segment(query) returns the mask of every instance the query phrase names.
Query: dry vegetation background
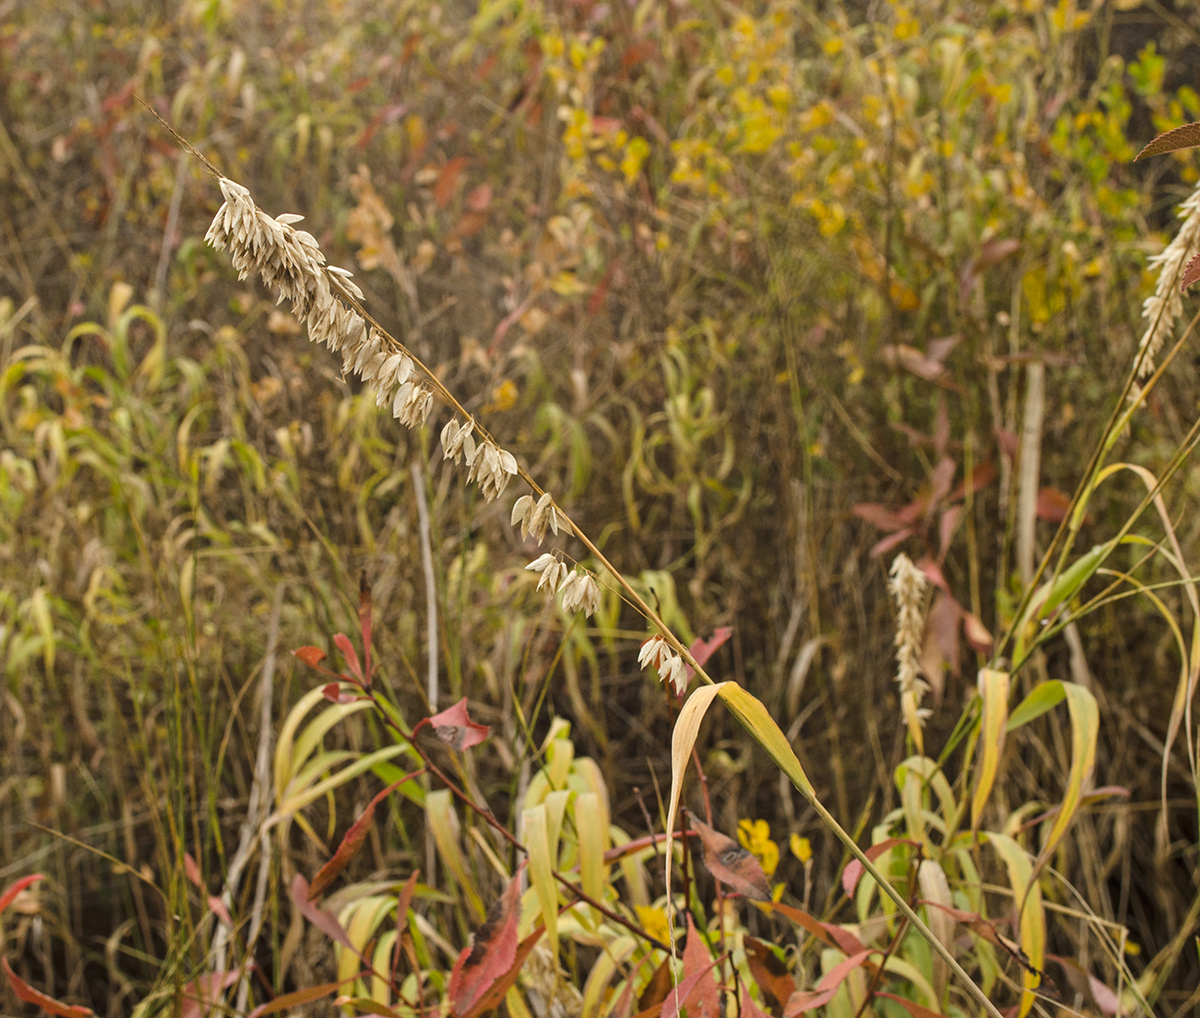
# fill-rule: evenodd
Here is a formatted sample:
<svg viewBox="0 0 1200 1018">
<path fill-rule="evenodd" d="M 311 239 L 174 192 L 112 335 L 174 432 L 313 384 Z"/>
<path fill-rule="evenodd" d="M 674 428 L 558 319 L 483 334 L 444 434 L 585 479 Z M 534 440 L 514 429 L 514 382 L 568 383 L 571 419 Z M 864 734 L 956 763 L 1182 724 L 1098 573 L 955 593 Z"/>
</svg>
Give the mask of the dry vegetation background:
<svg viewBox="0 0 1200 1018">
<path fill-rule="evenodd" d="M 570 719 L 575 756 L 595 759 L 617 824 L 635 838 L 661 826 L 674 709 L 636 664 L 645 624 L 613 597 L 592 621 L 557 613 L 522 568 L 535 553 L 507 524 L 511 498 L 486 506 L 441 457 L 437 411 L 427 431 L 404 432 L 253 279 L 242 283 L 202 238 L 221 199 L 214 182 L 134 98 L 143 97 L 269 213 L 299 212 L 332 261 L 353 268 L 373 312 L 414 350 L 563 505 L 687 641 L 733 627 L 708 671 L 740 682 L 772 710 L 829 809 L 862 841 L 900 800 L 892 771 L 906 757 L 885 569 L 900 549 L 945 582 L 926 597 L 927 752 L 935 758 L 971 698 L 990 635 L 1002 632 L 1086 462 L 1132 362 L 1154 276 L 1145 265 L 1177 229 L 1173 209 L 1200 177 L 1195 151 L 1133 166 L 1132 155 L 1158 131 L 1200 117 L 1200 11 L 1187 0 L 678 3 L 192 0 L 163 3 L 0 3 L 0 885 L 42 871 L 38 895 L 0 921 L 2 951 L 29 983 L 107 1015 L 182 1007 L 182 986 L 210 967 L 213 924 L 183 862 L 189 852 L 212 893 L 222 888 L 253 784 L 264 664 L 271 662 L 275 728 L 317 679 L 285 651 L 356 631 L 360 574 L 371 583 L 379 677 L 409 725 L 428 714 L 429 611 L 419 509 L 429 506 L 440 709 L 464 696 L 493 737 L 464 758 L 460 775 L 511 825 L 554 717 Z M 1167 837 L 1155 844 L 1165 737 L 1181 661 L 1164 612 L 1192 631 L 1184 593 L 1171 587 L 1099 607 L 1014 675 L 1014 699 L 1046 677 L 1086 684 L 1101 708 L 1094 784 L 1124 788 L 1083 812 L 1053 862 L 1099 916 L 1129 929 L 1128 966 L 1157 994 L 1156 1013 L 1189 1014 L 1197 998 L 1197 801 L 1184 735 L 1166 762 Z M 839 884 L 844 852 L 741 729 L 716 713 L 699 743 L 716 828 L 763 819 L 781 858 L 772 878 L 824 919 L 854 921 Z M 315 802 L 276 853 L 254 1000 L 333 977 L 329 939 L 298 934 L 285 886 L 296 868 L 310 876 L 380 784 L 363 779 Z M 1072 735 L 1060 710 L 1010 738 L 988 823 L 1015 833 L 1062 797 Z M 1195 359 L 1188 349 L 1119 444 L 1118 456 L 1158 472 L 1198 412 Z M 353 866 L 357 878 L 402 879 L 428 857 L 423 811 L 397 797 Z M 1049 882 L 1051 948 L 1116 987 L 1116 969 L 1089 949 L 1079 901 Z M 1142 492 L 1118 477 L 1091 502 L 1079 548 L 1110 537 Z M 1198 560 L 1197 474 L 1187 466 L 1165 496 L 1186 560 Z M 479 917 L 432 891 L 417 900 L 426 927 L 457 951 Z M 330 730 L 327 747 L 369 752 L 390 738 L 368 713 Z M 461 849 L 486 901 L 502 887 L 464 816 Z M 564 941 L 561 979 L 583 985 L 595 956 Z M 767 916 L 750 914 L 751 933 L 782 938 Z M 1041 412 L 1026 399 L 1032 376 L 1045 377 Z M 1059 987 L 1070 1009 L 1105 1010 Z M 1170 579 L 1153 559 L 1141 581 Z M 685 799 L 703 816 L 695 775 Z M 244 920 L 251 880 L 232 909 Z"/>
</svg>

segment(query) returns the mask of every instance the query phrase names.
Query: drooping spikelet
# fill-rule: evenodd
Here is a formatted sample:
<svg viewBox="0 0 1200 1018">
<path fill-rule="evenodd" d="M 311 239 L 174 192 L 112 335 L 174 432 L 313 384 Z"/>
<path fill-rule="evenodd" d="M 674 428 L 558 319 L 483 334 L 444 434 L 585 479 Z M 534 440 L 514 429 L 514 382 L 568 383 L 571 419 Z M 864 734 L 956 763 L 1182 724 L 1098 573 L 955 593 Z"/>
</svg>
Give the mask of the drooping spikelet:
<svg viewBox="0 0 1200 1018">
<path fill-rule="evenodd" d="M 930 712 L 920 707 L 921 700 L 930 687 L 919 677 L 919 655 L 924 627 L 923 610 L 923 596 L 927 578 L 902 552 L 892 562 L 888 586 L 897 607 L 895 643 L 897 650 L 897 681 L 900 691 L 903 716 L 917 752 L 923 755 L 923 722 Z"/>
<path fill-rule="evenodd" d="M 1175 237 L 1162 252 L 1149 260 L 1147 267 L 1159 269 L 1155 293 L 1144 300 L 1143 315 L 1150 323 L 1140 341 L 1138 352 L 1138 378 L 1145 378 L 1154 371 L 1155 360 L 1165 341 L 1173 332 L 1175 324 L 1183 309 L 1181 283 L 1185 266 L 1200 252 L 1200 184 L 1180 207 L 1179 213 L 1182 223 Z"/>
</svg>

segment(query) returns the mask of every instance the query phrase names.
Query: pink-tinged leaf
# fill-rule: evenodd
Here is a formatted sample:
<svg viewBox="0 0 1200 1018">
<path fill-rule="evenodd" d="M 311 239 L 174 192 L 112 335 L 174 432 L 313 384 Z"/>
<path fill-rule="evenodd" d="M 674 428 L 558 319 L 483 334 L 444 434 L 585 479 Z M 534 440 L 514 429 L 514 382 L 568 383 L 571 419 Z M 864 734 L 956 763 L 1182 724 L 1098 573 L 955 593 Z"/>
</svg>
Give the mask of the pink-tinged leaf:
<svg viewBox="0 0 1200 1018">
<path fill-rule="evenodd" d="M 342 983 L 332 982 L 306 988 L 281 995 L 251 1011 L 248 1018 L 258 1018 L 317 1000 L 337 991 Z M 360 978 L 357 973 L 342 982 Z"/>
<path fill-rule="evenodd" d="M 939 397 L 935 421 L 934 434 L 933 432 L 934 451 L 939 458 L 945 457 L 947 447 L 949 443 L 950 433 L 950 421 L 945 401 Z"/>
<path fill-rule="evenodd" d="M 1135 161 L 1147 157 L 1190 148 L 1200 147 L 1200 122 L 1194 122 L 1181 126 L 1158 135 L 1135 156 Z"/>
<path fill-rule="evenodd" d="M 960 274 L 960 302 L 965 303 L 983 271 L 1018 251 L 1021 243 L 1012 237 L 985 242 L 980 248 L 978 253 L 969 261 Z"/>
<path fill-rule="evenodd" d="M 963 612 L 963 626 L 966 639 L 971 648 L 981 654 L 990 654 L 993 648 L 994 642 L 993 636 L 978 617 L 968 612 Z"/>
<path fill-rule="evenodd" d="M 397 970 L 408 920 L 408 914 L 415 891 L 419 875 L 419 870 L 414 870 L 403 886 L 397 898 L 395 948 L 394 946 L 392 965 L 393 973 Z"/>
<path fill-rule="evenodd" d="M 324 651 L 317 647 L 313 646 L 306 646 L 293 651 L 293 655 L 304 663 L 312 667 L 318 667 L 327 655 Z"/>
<path fill-rule="evenodd" d="M 453 706 L 427 719 L 427 723 L 433 727 L 437 738 L 458 752 L 485 741 L 489 733 L 489 727 L 472 721 L 467 714 L 467 701 L 465 697 Z"/>
<path fill-rule="evenodd" d="M 992 460 L 988 460 L 973 469 L 970 477 L 956 487 L 949 495 L 949 500 L 955 502 L 963 500 L 969 488 L 972 494 L 981 490 L 992 482 L 996 476 L 996 470 Z"/>
<path fill-rule="evenodd" d="M 1010 460 L 1016 460 L 1019 450 L 1019 438 L 1014 432 L 1003 429 L 997 429 L 996 434 L 998 443 L 1003 454 Z"/>
<path fill-rule="evenodd" d="M 493 190 L 490 184 L 485 183 L 473 189 L 466 195 L 465 204 L 468 209 L 477 213 L 483 213 L 490 207 L 493 195 Z"/>
<path fill-rule="evenodd" d="M 767 878 L 757 858 L 731 838 L 702 822 L 689 810 L 688 815 L 692 825 L 701 838 L 705 865 L 714 878 L 735 892 L 757 901 L 768 901 L 771 896 Z"/>
<path fill-rule="evenodd" d="M 759 1007 L 752 999 L 747 989 L 743 988 L 740 1004 L 740 1010 L 741 1018 L 770 1018 L 770 1016 Z"/>
<path fill-rule="evenodd" d="M 201 890 L 207 890 L 198 865 L 193 856 L 189 853 L 185 853 L 183 861 L 185 874 L 190 882 L 196 887 Z"/>
<path fill-rule="evenodd" d="M 334 636 L 334 641 L 346 660 L 348 668 L 360 685 L 365 685 L 364 675 L 356 652 L 350 640 L 346 635 L 339 633 Z"/>
<path fill-rule="evenodd" d="M 922 559 L 916 565 L 932 585 L 949 595 L 949 585 L 941 568 L 932 559 Z"/>
<path fill-rule="evenodd" d="M 403 784 L 424 772 L 423 768 L 403 777 L 381 791 L 370 801 L 361 814 L 347 831 L 334 855 L 317 873 L 307 891 L 307 899 L 311 902 L 316 900 L 346 867 L 359 852 L 369 832 L 376 807 L 390 794 Z"/>
<path fill-rule="evenodd" d="M 878 557 L 885 554 L 893 548 L 902 543 L 917 532 L 914 527 L 906 527 L 891 534 L 877 542 L 869 551 L 870 557 Z"/>
<path fill-rule="evenodd" d="M 222 991 L 233 985 L 241 976 L 241 970 L 235 969 L 229 971 L 209 973 L 187 983 L 182 989 L 183 1002 L 179 1012 L 179 1018 L 203 1018 L 213 1010 Z"/>
<path fill-rule="evenodd" d="M 948 336 L 929 341 L 927 349 L 928 356 L 940 363 L 944 361 L 949 354 L 963 339 L 962 334 L 953 334 Z"/>
<path fill-rule="evenodd" d="M 883 505 L 874 503 L 860 503 L 852 507 L 852 513 L 881 530 L 888 531 L 894 531 L 906 527 L 906 521 L 900 518 L 894 511 Z"/>
<path fill-rule="evenodd" d="M 849 896 L 853 896 L 857 883 L 863 872 L 863 866 L 856 857 L 848 862 L 842 876 L 842 882 L 845 893 Z M 909 839 L 897 838 L 889 838 L 872 846 L 864 851 L 865 856 L 873 863 L 883 854 L 895 846 L 903 844 L 918 847 L 918 843 Z"/>
<path fill-rule="evenodd" d="M 0 914 L 17 898 L 17 896 L 23 891 L 38 881 L 44 879 L 43 874 L 33 874 L 17 880 L 0 894 Z"/>
<path fill-rule="evenodd" d="M 692 656 L 701 667 L 705 665 L 715 651 L 728 641 L 733 631 L 732 627 L 718 627 L 710 640 L 706 641 L 701 638 L 695 639 L 689 649 Z M 690 679 L 694 674 L 694 670 L 690 664 L 685 664 L 686 675 Z"/>
<path fill-rule="evenodd" d="M 796 989 L 795 981 L 787 967 L 779 958 L 768 944 L 746 934 L 744 941 L 747 962 L 751 975 L 759 987 L 763 995 L 764 1002 L 777 1011 L 781 1011 Z M 743 997 L 743 1017 L 747 1014 L 745 1003 L 749 998 Z"/>
<path fill-rule="evenodd" d="M 1036 502 L 1036 516 L 1049 522 L 1058 523 L 1065 519 L 1071 504 L 1071 497 L 1052 487 L 1045 487 L 1039 490 Z"/>
<path fill-rule="evenodd" d="M 359 956 L 359 953 L 351 941 L 347 933 L 332 913 L 319 908 L 308 899 L 309 890 L 308 883 L 302 874 L 298 873 L 294 877 L 290 890 L 293 903 L 305 918 L 330 938 Z"/>
<path fill-rule="evenodd" d="M 687 1007 L 689 1018 L 717 1018 L 723 1013 L 717 984 L 712 972 L 717 963 L 711 956 L 696 928 L 689 911 L 687 915 L 687 938 L 682 958 L 682 978 L 678 986 L 669 991 L 662 1010 L 662 1018 L 677 1018 L 681 1007 Z"/>
<path fill-rule="evenodd" d="M 227 927 L 233 928 L 234 924 L 231 916 L 224 902 L 220 897 L 213 895 L 208 895 L 206 900 L 209 908 Z"/>
<path fill-rule="evenodd" d="M 23 981 L 14 973 L 6 959 L 0 958 L 1 963 L 13 993 L 22 1001 L 33 1004 L 50 1014 L 64 1018 L 84 1018 L 95 1013 L 90 1008 L 65 1004 L 36 990 Z"/>
<path fill-rule="evenodd" d="M 940 702 L 945 687 L 945 671 L 948 666 L 955 675 L 959 675 L 959 645 L 958 640 L 959 622 L 962 610 L 956 601 L 942 591 L 938 591 L 928 614 L 919 660 L 922 672 L 929 683 L 935 702 Z"/>
<path fill-rule="evenodd" d="M 1105 1015 L 1117 1015 L 1121 1004 L 1116 993 L 1104 983 L 1070 959 L 1054 955 L 1048 954 L 1046 958 L 1060 965 L 1072 990 L 1081 996 L 1085 1004 L 1090 1004 Z"/>
<path fill-rule="evenodd" d="M 371 658 L 372 626 L 372 604 L 371 589 L 364 570 L 360 577 L 360 591 L 358 613 L 364 650 L 364 662 L 363 673 L 365 686 L 370 687 L 372 677 Z"/>
<path fill-rule="evenodd" d="M 963 509 L 962 505 L 952 505 L 941 514 L 938 527 L 939 541 L 939 548 L 938 559 L 939 563 L 944 561 L 962 515 Z"/>
<path fill-rule="evenodd" d="M 1181 291 L 1185 290 L 1193 283 L 1200 279 L 1200 253 L 1190 259 L 1185 268 L 1181 283 Z"/>
<path fill-rule="evenodd" d="M 491 904 L 485 923 L 473 934 L 471 944 L 460 953 L 454 965 L 450 977 L 448 990 L 456 1015 L 467 1015 L 495 983 L 512 970 L 517 956 L 520 889 L 519 873 L 511 881 L 501 897 Z"/>
<path fill-rule="evenodd" d="M 867 949 L 846 958 L 832 969 L 822 978 L 813 992 L 805 993 L 799 991 L 792 995 L 784 1012 L 785 1018 L 789 1018 L 809 1011 L 828 1002 L 851 972 L 863 964 L 873 950 Z"/>
<path fill-rule="evenodd" d="M 943 1018 L 939 1013 L 898 996 L 889 992 L 876 992 L 873 997 L 891 1000 L 899 1005 L 915 1018 Z"/>
<path fill-rule="evenodd" d="M 929 498 L 929 504 L 936 507 L 950 492 L 957 466 L 949 456 L 943 456 L 938 462 L 934 469 L 931 481 L 931 492 Z"/>
<path fill-rule="evenodd" d="M 821 922 L 801 909 L 778 902 L 768 902 L 766 906 L 776 913 L 784 916 L 830 946 L 837 948 L 847 955 L 854 954 L 866 950 L 865 946 L 849 931 L 837 925 Z"/>
</svg>

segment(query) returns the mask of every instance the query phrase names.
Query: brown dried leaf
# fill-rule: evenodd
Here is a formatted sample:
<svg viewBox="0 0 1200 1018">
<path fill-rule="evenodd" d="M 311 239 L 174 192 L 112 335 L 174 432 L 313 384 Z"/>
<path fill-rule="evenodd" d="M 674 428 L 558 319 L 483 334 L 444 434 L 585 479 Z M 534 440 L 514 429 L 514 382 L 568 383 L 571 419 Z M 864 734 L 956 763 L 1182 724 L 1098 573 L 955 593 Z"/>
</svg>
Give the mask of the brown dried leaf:
<svg viewBox="0 0 1200 1018">
<path fill-rule="evenodd" d="M 747 961 L 751 974 L 763 993 L 764 1003 L 777 1013 L 781 1013 L 788 1000 L 796 988 L 795 981 L 785 964 L 779 958 L 768 944 L 747 935 L 744 939 Z"/>
<path fill-rule="evenodd" d="M 461 952 L 452 969 L 448 990 L 456 1015 L 468 1015 L 495 984 L 514 968 L 517 955 L 520 890 L 520 880 L 515 876 L 500 898 L 491 904 L 486 921 L 473 935 L 471 944 Z"/>
<path fill-rule="evenodd" d="M 1142 149 L 1135 157 L 1135 161 L 1151 156 L 1189 148 L 1200 147 L 1200 122 L 1193 122 L 1160 134 Z"/>
</svg>

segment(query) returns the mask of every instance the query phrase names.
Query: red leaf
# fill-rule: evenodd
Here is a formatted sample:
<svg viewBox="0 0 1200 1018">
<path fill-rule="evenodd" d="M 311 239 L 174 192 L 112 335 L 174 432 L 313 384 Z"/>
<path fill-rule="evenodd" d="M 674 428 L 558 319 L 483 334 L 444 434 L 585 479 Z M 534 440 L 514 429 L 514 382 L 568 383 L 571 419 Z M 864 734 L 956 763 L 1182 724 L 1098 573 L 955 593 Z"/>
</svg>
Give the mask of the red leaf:
<svg viewBox="0 0 1200 1018">
<path fill-rule="evenodd" d="M 0 964 L 2 964 L 13 992 L 21 1000 L 33 1004 L 50 1014 L 65 1018 L 83 1018 L 94 1013 L 90 1008 L 68 1005 L 54 999 L 36 990 L 23 981 L 13 972 L 6 959 L 0 958 Z"/>
<path fill-rule="evenodd" d="M 302 874 L 296 873 L 290 889 L 292 901 L 306 919 L 329 937 L 361 957 L 346 932 L 332 913 L 321 909 L 308 900 L 308 883 Z"/>
<path fill-rule="evenodd" d="M 718 627 L 710 640 L 706 641 L 701 638 L 695 639 L 689 649 L 692 656 L 702 668 L 716 651 L 731 637 L 733 631 L 732 627 Z M 694 669 L 689 665 L 685 664 L 685 671 L 689 680 L 694 674 Z"/>
<path fill-rule="evenodd" d="M 949 595 L 949 585 L 941 568 L 936 563 L 929 559 L 922 559 L 916 564 L 919 569 L 933 586 Z"/>
<path fill-rule="evenodd" d="M 372 636 L 372 605 L 371 590 L 364 570 L 360 577 L 360 591 L 358 613 L 364 650 L 364 665 L 363 672 L 366 687 L 370 686 L 372 673 L 370 655 Z"/>
<path fill-rule="evenodd" d="M 669 992 L 662 1013 L 662 1018 L 677 1018 L 680 1007 L 688 1007 L 688 1018 L 718 1018 L 722 1013 L 717 984 L 711 972 L 717 963 L 711 956 L 696 928 L 689 911 L 687 916 L 688 930 L 682 961 L 683 980 Z"/>
<path fill-rule="evenodd" d="M 992 482 L 996 476 L 995 466 L 990 459 L 973 469 L 969 478 L 955 488 L 949 495 L 949 500 L 955 502 L 964 499 L 968 489 L 974 494 Z"/>
<path fill-rule="evenodd" d="M 724 834 L 704 823 L 688 810 L 689 820 L 702 840 L 705 865 L 715 879 L 745 897 L 760 901 L 771 900 L 770 888 L 765 874 L 758 860 L 752 853 Z"/>
<path fill-rule="evenodd" d="M 206 900 L 211 911 L 229 927 L 232 929 L 234 925 L 232 918 L 224 902 L 220 897 L 213 895 L 208 895 Z"/>
<path fill-rule="evenodd" d="M 334 636 L 334 642 L 342 653 L 353 676 L 358 680 L 360 685 L 366 685 L 361 666 L 356 652 L 349 638 L 343 634 L 339 633 Z"/>
<path fill-rule="evenodd" d="M 880 856 L 895 846 L 902 844 L 918 847 L 918 843 L 909 839 L 897 838 L 889 838 L 866 849 L 864 853 L 868 860 L 873 863 Z M 850 861 L 843 872 L 842 881 L 844 889 L 847 895 L 852 896 L 863 871 L 863 865 L 855 858 Z"/>
<path fill-rule="evenodd" d="M 343 690 L 341 682 L 332 682 L 322 686 L 322 693 L 326 700 L 335 704 L 343 704 L 352 702 L 359 699 L 363 699 L 363 697 L 357 694 Z"/>
<path fill-rule="evenodd" d="M 1200 147 L 1200 122 L 1194 122 L 1181 126 L 1158 135 L 1135 156 L 1135 161 L 1146 157 L 1189 148 Z"/>
<path fill-rule="evenodd" d="M 314 646 L 306 646 L 293 651 L 293 655 L 306 664 L 312 667 L 317 667 L 327 656 L 325 652 L 319 648 Z"/>
<path fill-rule="evenodd" d="M 461 952 L 453 967 L 450 977 L 448 991 L 457 1015 L 468 1015 L 495 984 L 515 968 L 518 945 L 517 933 L 519 916 L 520 882 L 518 873 L 511 881 L 501 897 L 491 904 L 486 921 L 473 935 L 471 945 Z"/>
<path fill-rule="evenodd" d="M 934 469 L 931 481 L 931 490 L 929 501 L 931 507 L 941 502 L 949 494 L 957 467 L 953 459 L 944 455 L 939 461 Z"/>
<path fill-rule="evenodd" d="M 766 905 L 773 911 L 784 916 L 803 928 L 827 944 L 837 948 L 847 955 L 864 951 L 865 947 L 854 934 L 837 925 L 821 922 L 801 909 L 778 902 L 770 902 Z"/>
<path fill-rule="evenodd" d="M 1188 286 L 1200 279 L 1200 253 L 1190 259 L 1185 268 L 1181 286 L 1181 291 L 1186 290 Z"/>
<path fill-rule="evenodd" d="M 469 162 L 468 157 L 459 156 L 450 160 L 442 166 L 434 187 L 434 199 L 436 206 L 440 209 L 445 209 L 453 196 L 454 190 L 461 173 Z"/>
<path fill-rule="evenodd" d="M 432 725 L 438 738 L 459 752 L 485 741 L 489 732 L 489 727 L 472 721 L 467 714 L 467 701 L 465 697 L 453 706 L 427 719 L 428 724 Z"/>
<path fill-rule="evenodd" d="M 515 982 L 523 967 L 528 956 L 544 931 L 544 927 L 540 926 L 523 940 L 518 945 L 512 966 L 492 985 L 469 1011 L 462 1015 L 462 1018 L 478 1018 L 493 1011 L 501 1004 L 509 989 Z"/>
<path fill-rule="evenodd" d="M 787 967 L 767 944 L 747 935 L 744 939 L 747 961 L 751 974 L 763 993 L 764 1001 L 777 1011 L 782 1011 L 795 989 L 795 981 Z"/>
<path fill-rule="evenodd" d="M 1071 498 L 1055 488 L 1045 487 L 1039 490 L 1036 502 L 1036 513 L 1037 517 L 1057 524 L 1066 518 L 1071 502 Z"/>
<path fill-rule="evenodd" d="M 402 784 L 423 773 L 423 769 L 408 774 L 381 791 L 370 801 L 361 814 L 347 831 L 334 855 L 317 873 L 307 891 L 307 901 L 315 901 L 359 852 L 369 831 L 377 805 Z"/>
<path fill-rule="evenodd" d="M 943 512 L 939 520 L 939 548 L 938 559 L 939 563 L 944 561 L 963 511 L 963 507 L 959 505 L 952 505 Z"/>
<path fill-rule="evenodd" d="M 45 878 L 42 874 L 33 874 L 20 879 L 8 887 L 0 896 L 0 914 L 16 899 L 21 892 L 36 882 Z"/>
</svg>

